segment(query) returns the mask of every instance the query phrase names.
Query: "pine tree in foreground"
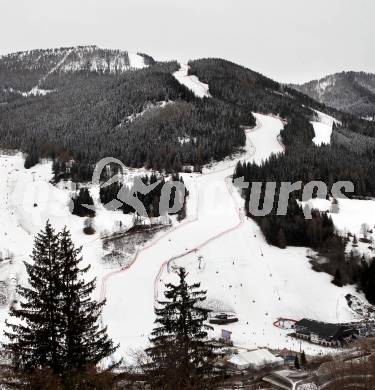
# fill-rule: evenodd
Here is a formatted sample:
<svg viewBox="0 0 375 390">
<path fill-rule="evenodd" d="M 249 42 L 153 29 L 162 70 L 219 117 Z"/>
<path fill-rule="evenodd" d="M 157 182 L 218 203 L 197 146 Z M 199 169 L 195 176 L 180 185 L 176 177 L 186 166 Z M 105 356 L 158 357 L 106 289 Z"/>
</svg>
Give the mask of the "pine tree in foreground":
<svg viewBox="0 0 375 390">
<path fill-rule="evenodd" d="M 111 355 L 116 349 L 106 332 L 106 328 L 100 329 L 98 322 L 104 302 L 100 303 L 91 300 L 90 296 L 95 287 L 95 280 L 85 283 L 84 275 L 90 267 L 81 269 L 79 265 L 82 260 L 79 249 L 74 248 L 69 232 L 65 229 L 57 234 L 47 221 L 45 230 L 38 234 L 36 238 L 31 263 L 25 263 L 29 278 L 29 287 L 19 287 L 18 292 L 20 299 L 19 307 L 11 309 L 11 315 L 18 320 L 15 324 L 6 324 L 11 328 L 6 334 L 10 342 L 4 346 L 11 359 L 13 371 L 15 382 L 30 381 L 25 388 L 45 388 L 41 386 L 33 387 L 29 384 L 42 376 L 57 388 L 72 389 L 79 378 L 80 388 L 86 388 L 83 384 L 95 378 L 96 366 L 102 359 Z M 84 376 L 87 371 L 91 371 L 90 377 Z M 92 385 L 91 388 L 98 388 Z"/>
<path fill-rule="evenodd" d="M 5 348 L 10 352 L 15 367 L 27 370 L 41 367 L 50 369 L 54 372 L 59 372 L 62 368 L 62 362 L 61 358 L 63 351 L 60 339 L 60 330 L 62 319 L 60 309 L 59 278 L 60 274 L 59 265 L 59 236 L 48 222 L 45 229 L 36 236 L 32 256 L 32 263 L 25 263 L 28 276 L 29 287 L 18 286 L 18 294 L 21 300 L 18 308 L 12 307 L 10 315 L 22 321 L 15 324 L 6 323 L 12 330 L 5 333 L 11 342 Z"/>
<path fill-rule="evenodd" d="M 151 346 L 146 351 L 149 360 L 145 367 L 146 377 L 152 389 L 175 390 L 186 390 L 196 389 L 202 390 L 214 388 L 219 379 L 218 371 L 214 369 L 213 347 L 208 340 L 208 330 L 212 328 L 206 324 L 208 316 L 208 310 L 201 307 L 201 303 L 206 299 L 206 291 L 199 290 L 201 283 L 188 284 L 186 280 L 187 276 L 185 269 L 180 268 L 178 272 L 179 284 L 166 284 L 165 296 L 167 300 L 159 302 L 160 308 L 156 309 L 156 321 L 157 327 L 152 331 Z"/>
<path fill-rule="evenodd" d="M 70 233 L 66 228 L 61 232 L 60 241 L 60 257 L 61 271 L 60 282 L 62 299 L 61 306 L 62 316 L 63 320 L 62 327 L 64 353 L 63 356 L 65 372 L 64 370 L 64 377 L 68 380 L 71 375 L 84 368 L 95 366 L 103 359 L 109 356 L 117 349 L 107 335 L 107 327 L 100 329 L 99 322 L 99 318 L 101 314 L 101 310 L 105 302 L 98 303 L 90 298 L 91 294 L 95 288 L 95 280 L 85 283 L 84 276 L 91 266 L 82 269 L 78 268 L 82 260 L 80 256 L 81 248 L 76 249 L 71 239 Z"/>
</svg>

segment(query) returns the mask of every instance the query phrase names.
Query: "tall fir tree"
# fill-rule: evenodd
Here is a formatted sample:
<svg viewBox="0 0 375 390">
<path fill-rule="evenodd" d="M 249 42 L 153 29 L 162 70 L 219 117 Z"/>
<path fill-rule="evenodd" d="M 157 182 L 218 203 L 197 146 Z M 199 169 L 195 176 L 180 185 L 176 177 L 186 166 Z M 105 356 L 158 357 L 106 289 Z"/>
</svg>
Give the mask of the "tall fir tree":
<svg viewBox="0 0 375 390">
<path fill-rule="evenodd" d="M 206 291 L 199 290 L 201 283 L 187 284 L 187 272 L 183 267 L 178 270 L 179 283 L 175 285 L 171 283 L 166 284 L 165 301 L 159 301 L 160 308 L 156 309 L 156 328 L 152 331 L 151 346 L 146 351 L 149 360 L 145 367 L 146 377 L 152 389 L 175 390 L 204 390 L 214 388 L 220 377 L 213 368 L 214 360 L 212 345 L 208 339 L 207 331 L 212 328 L 206 324 L 208 316 L 208 310 L 200 306 L 206 298 Z"/>
<path fill-rule="evenodd" d="M 11 328 L 6 333 L 10 342 L 4 346 L 11 358 L 13 368 L 22 375 L 40 376 L 39 372 L 50 372 L 59 384 L 58 388 L 67 389 L 76 388 L 78 376 L 81 383 L 85 371 L 91 370 L 92 376 L 96 366 L 102 359 L 111 355 L 117 348 L 107 336 L 106 329 L 99 326 L 99 318 L 104 302 L 98 303 L 92 300 L 90 296 L 95 287 L 95 280 L 85 283 L 84 276 L 90 267 L 80 268 L 80 264 L 82 260 L 80 256 L 81 248 L 75 249 L 69 232 L 66 228 L 61 233 L 56 233 L 48 221 L 44 230 L 36 236 L 32 259 L 33 263 L 25 263 L 29 278 L 29 287 L 19 287 L 18 292 L 20 299 L 19 308 L 13 308 L 10 314 L 18 319 L 17 324 L 6 324 Z"/>
<path fill-rule="evenodd" d="M 105 301 L 99 302 L 93 301 L 90 297 L 95 288 L 95 279 L 89 282 L 85 282 L 84 276 L 91 266 L 80 268 L 79 266 L 82 260 L 81 254 L 81 248 L 75 248 L 71 238 L 70 232 L 65 227 L 61 234 L 60 241 L 59 262 L 61 266 L 60 286 L 62 299 L 61 306 L 63 322 L 62 326 L 64 358 L 64 366 L 67 371 L 63 374 L 67 380 L 79 370 L 83 368 L 95 366 L 103 359 L 111 355 L 117 348 L 108 337 L 106 327 L 100 329 L 99 318 Z"/>
<path fill-rule="evenodd" d="M 332 283 L 339 287 L 341 287 L 343 286 L 343 282 L 341 273 L 340 269 L 336 269 L 335 273 L 334 278 L 332 281 Z"/>
<path fill-rule="evenodd" d="M 36 236 L 32 256 L 32 263 L 25 262 L 28 278 L 29 287 L 18 286 L 18 294 L 20 298 L 20 303 L 18 308 L 12 306 L 10 315 L 20 320 L 15 324 L 7 323 L 11 330 L 4 332 L 11 342 L 6 345 L 6 350 L 10 353 L 15 367 L 27 370 L 41 367 L 50 369 L 55 373 L 59 372 L 62 367 L 61 357 L 63 352 L 59 338 L 62 319 L 60 310 L 59 279 L 60 274 L 59 265 L 59 235 L 47 221 L 45 229 Z"/>
</svg>

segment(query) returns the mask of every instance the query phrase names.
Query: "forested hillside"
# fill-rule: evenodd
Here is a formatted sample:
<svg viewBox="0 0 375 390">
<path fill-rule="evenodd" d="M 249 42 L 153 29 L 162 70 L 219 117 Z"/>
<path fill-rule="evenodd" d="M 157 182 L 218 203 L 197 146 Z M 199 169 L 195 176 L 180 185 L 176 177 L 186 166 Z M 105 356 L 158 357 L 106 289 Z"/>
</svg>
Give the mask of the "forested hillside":
<svg viewBox="0 0 375 390">
<path fill-rule="evenodd" d="M 371 173 L 374 169 L 375 123 L 335 110 L 317 102 L 299 92 L 275 82 L 257 73 L 228 61 L 217 59 L 203 59 L 190 62 L 190 73 L 198 76 L 201 81 L 210 84 L 210 95 L 241 106 L 250 106 L 252 111 L 275 114 L 287 121 L 281 134 L 283 142 L 286 147 L 286 153 L 271 158 L 259 167 L 254 164 L 244 170 L 248 178 L 255 181 L 294 181 L 301 180 L 305 183 L 311 180 L 322 180 L 330 187 L 333 182 L 340 180 L 350 180 L 354 183 L 356 196 L 375 196 L 375 182 Z M 318 110 L 334 116 L 339 122 L 333 126 L 332 140 L 330 145 L 315 146 L 312 141 L 314 134 L 314 130 L 310 122 L 316 115 L 314 110 Z"/>
<path fill-rule="evenodd" d="M 360 72 L 343 72 L 330 75 L 318 80 L 314 80 L 300 85 L 292 85 L 292 87 L 320 102 L 337 109 L 349 113 L 363 117 L 375 117 L 375 74 Z"/>
<path fill-rule="evenodd" d="M 201 59 L 189 62 L 190 68 L 189 73 L 197 75 L 202 82 L 209 84 L 211 95 L 217 98 L 237 104 L 251 107 L 252 111 L 275 114 L 285 119 L 293 117 L 301 121 L 301 117 L 311 120 L 314 115 L 314 110 L 318 110 L 334 117 L 339 120 L 342 124 L 341 128 L 350 130 L 356 133 L 368 135 L 374 137 L 375 135 L 375 122 L 365 120 L 355 115 L 335 109 L 326 104 L 294 89 L 289 86 L 278 83 L 258 73 L 244 67 L 228 61 L 220 59 Z"/>
<path fill-rule="evenodd" d="M 104 50 L 93 47 L 81 47 L 18 53 L 0 58 L 0 83 L 3 93 L 0 108 L 0 146 L 4 148 L 17 148 L 28 153 L 26 166 L 30 167 L 42 157 L 49 157 L 56 160 L 55 166 L 68 161 L 75 160 L 66 167 L 69 173 L 73 173 L 76 180 L 88 180 L 95 163 L 101 158 L 110 156 L 118 158 L 128 166 L 137 167 L 144 166 L 159 170 L 178 171 L 188 164 L 199 170 L 202 164 L 221 159 L 239 150 L 245 144 L 245 137 L 240 125 L 254 126 L 255 122 L 252 112 L 270 113 L 281 116 L 287 123 L 282 135 L 286 145 L 310 143 L 314 135 L 309 121 L 316 116 L 314 109 L 333 114 L 342 121 L 340 142 L 344 143 L 350 133 L 372 136 L 375 124 L 331 109 L 292 89 L 245 68 L 224 60 L 206 59 L 191 62 L 189 72 L 208 84 L 212 98 L 198 98 L 189 90 L 178 82 L 172 75 L 179 67 L 178 62 L 158 63 L 145 54 L 133 56 L 126 52 Z"/>
<path fill-rule="evenodd" d="M 39 84 L 48 94 L 27 97 L 17 94 L 5 104 L 0 105 L 0 139 L 2 148 L 18 148 L 28 153 L 26 166 L 33 166 L 42 156 L 66 161 L 74 159 L 76 180 L 85 180 L 87 175 L 81 175 L 80 171 L 89 173 L 95 163 L 101 158 L 110 156 L 118 158 L 128 166 L 137 167 L 145 166 L 156 169 L 181 170 L 185 164 L 197 167 L 214 159 L 219 160 L 238 150 L 245 143 L 245 137 L 239 125 L 255 123 L 250 110 L 218 99 L 197 99 L 190 90 L 180 84 L 171 74 L 179 68 L 178 62 L 154 63 L 151 57 L 142 55 L 149 66 L 142 69 L 119 72 L 102 71 L 86 67 L 77 70 L 75 66 L 77 53 L 66 49 L 65 56 L 76 56 L 70 62 L 64 61 L 64 71 L 61 62 L 56 70 L 47 72 L 62 58 L 49 53 L 38 71 L 23 71 L 21 64 L 16 74 L 28 81 L 22 81 L 22 88 L 26 89 L 34 85 L 43 74 L 47 74 Z M 22 60 L 23 56 L 18 54 L 16 63 Z M 92 64 L 90 56 L 88 61 L 79 63 Z M 5 71 L 1 77 L 8 78 Z"/>
</svg>

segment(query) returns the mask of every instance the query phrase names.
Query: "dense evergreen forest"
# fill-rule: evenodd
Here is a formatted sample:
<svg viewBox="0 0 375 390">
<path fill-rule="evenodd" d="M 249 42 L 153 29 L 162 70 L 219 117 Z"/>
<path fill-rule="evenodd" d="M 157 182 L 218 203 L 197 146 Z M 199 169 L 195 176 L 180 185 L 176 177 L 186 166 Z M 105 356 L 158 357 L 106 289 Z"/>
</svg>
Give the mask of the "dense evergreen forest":
<svg viewBox="0 0 375 390">
<path fill-rule="evenodd" d="M 0 106 L 0 130 L 1 148 L 18 148 L 28 153 L 26 167 L 32 166 L 42 157 L 51 157 L 63 163 L 74 159 L 76 180 L 86 180 L 85 173 L 101 158 L 110 156 L 118 158 L 128 166 L 137 167 L 145 166 L 149 168 L 170 171 L 182 170 L 184 165 L 199 166 L 214 159 L 220 160 L 234 152 L 244 145 L 245 137 L 239 125 L 254 125 L 254 119 L 248 107 L 238 107 L 234 104 L 217 99 L 198 99 L 186 88 L 178 83 L 172 74 L 179 66 L 176 62 L 162 63 L 154 63 L 148 60 L 151 65 L 147 68 L 119 73 L 105 73 L 83 70 L 72 72 L 53 72 L 40 83 L 40 87 L 53 92 L 43 96 L 30 96 L 26 98 L 21 95 L 16 99 Z M 30 85 L 46 70 L 41 66 L 41 71 L 31 77 Z M 157 106 L 153 109 L 147 109 L 162 101 L 172 103 L 161 107 Z M 25 88 L 29 86 L 20 81 Z M 22 69 L 17 74 L 23 75 Z"/>
<path fill-rule="evenodd" d="M 231 102 L 237 105 L 250 107 L 253 112 L 271 113 L 279 116 L 285 119 L 304 116 L 305 118 L 310 119 L 315 115 L 312 109 L 324 112 L 337 118 L 342 124 L 341 128 L 350 130 L 355 133 L 366 135 L 374 137 L 375 133 L 375 122 L 365 120 L 359 117 L 329 107 L 286 85 L 281 84 L 270 79 L 258 73 L 244 67 L 225 60 L 212 58 L 190 61 L 190 66 L 189 73 L 198 76 L 201 81 L 209 84 L 210 91 L 211 95 L 222 100 Z"/>
<path fill-rule="evenodd" d="M 206 59 L 191 62 L 189 72 L 195 74 L 204 82 L 208 82 L 212 98 L 197 99 L 191 91 L 179 84 L 171 74 L 179 68 L 178 62 L 158 63 L 143 53 L 144 60 L 149 66 L 145 69 L 109 72 L 105 68 L 91 69 L 94 54 L 108 64 L 119 56 L 125 65 L 129 62 L 126 52 L 109 52 L 89 47 L 84 49 L 85 60 L 81 68 L 75 70 L 77 53 L 71 48 L 30 52 L 26 55 L 18 53 L 0 58 L 0 84 L 8 97 L 2 96 L 1 101 L 8 103 L 0 105 L 0 146 L 4 148 L 18 148 L 28 153 L 26 167 L 31 167 L 42 157 L 55 158 L 61 177 L 71 176 L 76 181 L 88 181 L 94 164 L 101 158 L 110 156 L 118 158 L 128 166 L 137 167 L 143 166 L 169 172 L 182 170 L 185 165 L 193 165 L 198 170 L 201 165 L 214 159 L 219 160 L 235 152 L 244 145 L 245 137 L 240 125 L 254 125 L 253 111 L 279 115 L 288 122 L 283 135 L 285 143 L 292 142 L 293 135 L 306 142 L 312 139 L 312 130 L 304 125 L 315 116 L 313 109 L 335 114 L 342 122 L 342 131 L 349 130 L 357 134 L 370 135 L 375 133 L 374 124 L 328 108 L 303 94 L 252 71 L 224 60 Z M 50 93 L 44 96 L 23 96 L 15 91 L 26 91 L 36 85 Z M 66 57 L 71 63 L 62 70 L 51 71 Z M 161 108 L 160 102 L 170 102 Z"/>
<path fill-rule="evenodd" d="M 316 100 L 343 111 L 351 113 L 360 117 L 371 117 L 375 116 L 375 74 L 372 73 L 348 71 L 329 75 L 319 80 L 315 80 L 299 85 L 292 85 L 292 87 L 308 95 Z"/>
</svg>

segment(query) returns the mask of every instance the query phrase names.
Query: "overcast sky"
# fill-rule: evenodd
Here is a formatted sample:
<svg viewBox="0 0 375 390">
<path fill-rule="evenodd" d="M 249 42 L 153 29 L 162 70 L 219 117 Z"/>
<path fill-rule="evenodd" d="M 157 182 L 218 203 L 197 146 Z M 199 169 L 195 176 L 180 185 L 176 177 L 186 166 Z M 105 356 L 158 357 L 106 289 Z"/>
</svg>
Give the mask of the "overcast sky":
<svg viewBox="0 0 375 390">
<path fill-rule="evenodd" d="M 0 54 L 29 49 L 92 44 L 106 47 L 145 52 L 157 59 L 174 59 L 183 60 L 205 57 L 219 57 L 234 61 L 283 82 L 302 82 L 341 70 L 362 70 L 375 73 L 375 53 L 374 48 L 375 26 L 375 0 L 192 0 L 188 1 L 168 0 L 0 0 Z"/>
</svg>

